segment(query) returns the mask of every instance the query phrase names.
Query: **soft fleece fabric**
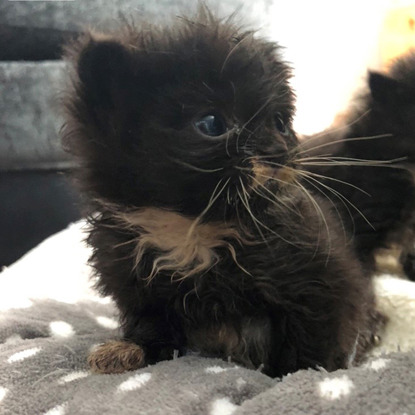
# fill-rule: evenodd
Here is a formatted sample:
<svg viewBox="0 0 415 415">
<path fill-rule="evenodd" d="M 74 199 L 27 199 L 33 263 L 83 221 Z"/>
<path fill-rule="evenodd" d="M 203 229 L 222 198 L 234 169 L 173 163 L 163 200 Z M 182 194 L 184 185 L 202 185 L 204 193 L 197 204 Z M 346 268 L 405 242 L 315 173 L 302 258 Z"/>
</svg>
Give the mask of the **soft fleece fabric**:
<svg viewBox="0 0 415 415">
<path fill-rule="evenodd" d="M 407 415 L 415 413 L 415 352 L 411 350 L 415 343 L 415 284 L 389 276 L 377 277 L 376 284 L 379 306 L 391 318 L 381 343 L 368 362 L 361 366 L 329 373 L 322 370 L 299 371 L 280 380 L 272 379 L 259 372 L 246 369 L 231 362 L 194 356 L 186 356 L 120 375 L 93 375 L 87 370 L 86 357 L 90 348 L 117 335 L 117 313 L 110 300 L 98 297 L 91 287 L 90 269 L 86 263 L 90 251 L 83 242 L 85 225 L 81 222 L 50 238 L 0 275 L 0 414 L 39 414 L 56 415 L 79 414 L 189 414 L 230 415 L 277 414 L 388 414 Z"/>
</svg>

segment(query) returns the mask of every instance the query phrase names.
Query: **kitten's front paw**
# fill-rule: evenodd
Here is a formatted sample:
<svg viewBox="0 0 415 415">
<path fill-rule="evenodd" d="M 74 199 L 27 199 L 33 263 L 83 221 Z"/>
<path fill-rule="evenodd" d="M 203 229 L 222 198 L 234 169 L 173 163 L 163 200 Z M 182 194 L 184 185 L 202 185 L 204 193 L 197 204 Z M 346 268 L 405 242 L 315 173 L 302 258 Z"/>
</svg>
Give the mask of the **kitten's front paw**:
<svg viewBox="0 0 415 415">
<path fill-rule="evenodd" d="M 144 367 L 146 365 L 145 358 L 145 351 L 138 345 L 131 342 L 118 340 L 120 341 L 110 341 L 104 344 L 100 345 L 92 351 L 88 357 L 88 363 L 92 372 L 103 374 L 107 374 L 120 373 L 137 369 Z"/>
</svg>

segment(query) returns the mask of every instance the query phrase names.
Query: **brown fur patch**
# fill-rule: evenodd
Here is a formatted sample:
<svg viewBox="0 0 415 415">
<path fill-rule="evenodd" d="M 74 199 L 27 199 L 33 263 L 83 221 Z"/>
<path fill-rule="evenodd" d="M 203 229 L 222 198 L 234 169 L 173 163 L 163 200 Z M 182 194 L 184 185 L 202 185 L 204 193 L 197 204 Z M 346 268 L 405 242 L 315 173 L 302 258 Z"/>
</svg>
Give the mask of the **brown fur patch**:
<svg viewBox="0 0 415 415">
<path fill-rule="evenodd" d="M 192 330 L 187 333 L 188 337 L 189 348 L 199 350 L 203 353 L 212 354 L 221 354 L 224 356 L 232 356 L 240 341 L 239 337 L 235 329 L 232 325 L 222 324 L 223 325 L 197 329 L 199 330 Z"/>
<path fill-rule="evenodd" d="M 122 372 L 138 369 L 145 366 L 145 354 L 142 348 L 138 345 L 134 343 L 125 341 L 116 341 L 114 340 L 98 346 L 95 350 L 92 351 L 88 357 L 88 363 L 92 372 L 103 374 L 124 373 Z"/>
<path fill-rule="evenodd" d="M 255 369 L 259 367 L 269 359 L 270 347 L 270 340 L 272 336 L 272 328 L 269 319 L 265 317 L 250 318 L 243 318 L 239 333 L 232 322 L 228 322 L 216 325 L 212 325 L 186 331 L 189 348 L 200 351 L 203 355 L 212 356 L 220 356 L 242 364 L 249 368 Z"/>
<path fill-rule="evenodd" d="M 137 231 L 137 236 L 134 241 L 136 245 L 134 251 L 136 266 L 139 263 L 145 251 L 149 248 L 155 248 L 161 251 L 160 256 L 154 261 L 153 270 L 147 278 L 151 279 L 161 270 L 173 271 L 173 278 L 181 279 L 207 270 L 218 262 L 220 258 L 215 249 L 221 247 L 228 249 L 237 264 L 235 250 L 230 241 L 231 240 L 241 243 L 248 243 L 234 227 L 221 223 L 200 223 L 200 219 L 190 219 L 172 211 L 155 208 L 145 208 L 125 213 L 116 213 L 115 215 L 126 227 Z"/>
<path fill-rule="evenodd" d="M 254 161 L 252 167 L 255 179 L 253 185 L 254 187 L 263 186 L 267 181 L 272 180 L 277 181 L 280 187 L 294 182 L 296 178 L 296 170 L 288 166 L 279 167 L 275 167 L 261 163 L 258 161 Z"/>
</svg>

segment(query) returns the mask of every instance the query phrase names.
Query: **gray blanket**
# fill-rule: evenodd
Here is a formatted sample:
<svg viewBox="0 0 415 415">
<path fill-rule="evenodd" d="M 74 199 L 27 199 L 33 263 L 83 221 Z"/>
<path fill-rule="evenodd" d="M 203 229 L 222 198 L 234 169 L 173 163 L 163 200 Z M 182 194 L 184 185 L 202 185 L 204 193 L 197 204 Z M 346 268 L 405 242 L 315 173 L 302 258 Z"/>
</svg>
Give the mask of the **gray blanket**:
<svg viewBox="0 0 415 415">
<path fill-rule="evenodd" d="M 390 354 L 386 356 L 373 358 L 363 366 L 329 373 L 315 370 L 301 371 L 279 380 L 269 378 L 258 371 L 248 370 L 230 362 L 193 356 L 186 356 L 120 375 L 92 375 L 86 366 L 86 357 L 91 347 L 116 335 L 116 330 L 104 327 L 115 317 L 112 306 L 86 302 L 73 305 L 47 300 L 35 302 L 28 308 L 4 312 L 0 318 L 0 414 L 46 414 L 51 415 L 74 414 L 203 414 L 221 415 L 234 414 L 376 414 L 415 414 L 415 352 Z"/>
<path fill-rule="evenodd" d="M 79 223 L 52 237 L 0 275 L 0 375 L 0 414 L 38 414 L 57 415 L 80 414 L 207 414 L 212 415 L 247 414 L 383 414 L 394 415 L 415 414 L 415 352 L 409 350 L 414 346 L 415 296 L 415 283 L 389 278 L 377 280 L 376 287 L 380 309 L 391 318 L 383 339 L 383 347 L 376 351 L 407 350 L 374 356 L 361 366 L 329 373 L 322 370 L 303 370 L 280 379 L 272 379 L 257 371 L 249 370 L 231 362 L 195 356 L 185 356 L 120 375 L 95 375 L 90 373 L 86 364 L 86 358 L 92 347 L 118 335 L 117 313 L 111 301 L 99 299 L 89 288 L 88 280 L 90 271 L 85 262 L 90 250 L 82 244 L 83 224 Z"/>
</svg>

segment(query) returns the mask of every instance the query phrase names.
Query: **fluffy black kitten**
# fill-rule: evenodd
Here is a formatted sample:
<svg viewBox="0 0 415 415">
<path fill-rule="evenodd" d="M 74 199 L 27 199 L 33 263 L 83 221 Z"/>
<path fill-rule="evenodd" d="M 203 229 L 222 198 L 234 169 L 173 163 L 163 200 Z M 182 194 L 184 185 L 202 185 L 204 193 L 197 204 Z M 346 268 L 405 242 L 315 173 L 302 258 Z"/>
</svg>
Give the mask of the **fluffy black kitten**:
<svg viewBox="0 0 415 415">
<path fill-rule="evenodd" d="M 290 125 L 294 109 L 293 94 L 288 84 L 290 69 L 281 59 L 279 47 L 235 26 L 229 21 L 218 21 L 204 9 L 194 21 L 184 20 L 169 28 L 146 27 L 138 29 L 131 26 L 114 35 L 87 35 L 68 49 L 68 56 L 74 67 L 73 82 L 67 101 L 68 119 L 64 140 L 67 148 L 80 159 L 79 185 L 88 197 L 92 214 L 89 242 L 94 249 L 91 261 L 97 271 L 99 290 L 114 299 L 120 311 L 124 338 L 101 346 L 89 356 L 91 368 L 99 372 L 117 372 L 134 369 L 191 350 L 207 355 L 228 358 L 252 368 L 262 367 L 266 374 L 277 376 L 303 368 L 321 366 L 331 370 L 347 366 L 360 358 L 373 339 L 377 328 L 371 280 L 362 273 L 360 263 L 330 204 L 316 193 L 306 188 L 297 172 L 299 168 L 298 141 Z"/>
<path fill-rule="evenodd" d="M 413 278 L 415 274 L 414 260 L 415 186 L 413 177 L 415 158 L 415 52 L 410 53 L 396 60 L 389 74 L 370 72 L 368 78 L 369 91 L 361 96 L 355 104 L 357 108 L 351 111 L 333 130 L 316 135 L 303 144 L 310 156 L 308 169 L 320 180 L 319 184 L 312 178 L 312 185 L 331 197 L 342 212 L 343 222 L 348 230 L 354 234 L 354 243 L 362 261 L 368 270 L 373 270 L 375 266 L 375 255 L 380 248 L 397 248 L 401 255 L 404 269 L 409 277 Z M 330 190 L 338 191 L 339 196 Z"/>
</svg>

